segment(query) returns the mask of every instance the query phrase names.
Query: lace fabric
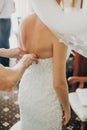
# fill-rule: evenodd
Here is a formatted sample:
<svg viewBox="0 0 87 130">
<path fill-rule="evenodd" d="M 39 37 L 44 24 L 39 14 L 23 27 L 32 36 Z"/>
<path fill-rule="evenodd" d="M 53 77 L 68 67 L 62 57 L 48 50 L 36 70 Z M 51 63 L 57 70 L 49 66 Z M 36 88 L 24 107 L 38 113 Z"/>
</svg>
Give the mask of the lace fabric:
<svg viewBox="0 0 87 130">
<path fill-rule="evenodd" d="M 18 125 L 18 123 L 10 129 L 13 130 L 17 130 L 17 126 L 19 128 L 21 128 L 21 130 L 61 130 L 62 128 L 62 109 L 58 98 L 53 87 L 53 69 L 52 58 L 41 60 L 40 58 L 38 65 L 34 64 L 30 67 L 28 68 L 24 74 L 20 83 L 19 96 L 20 115 L 21 119 L 21 124 L 19 123 Z"/>
</svg>

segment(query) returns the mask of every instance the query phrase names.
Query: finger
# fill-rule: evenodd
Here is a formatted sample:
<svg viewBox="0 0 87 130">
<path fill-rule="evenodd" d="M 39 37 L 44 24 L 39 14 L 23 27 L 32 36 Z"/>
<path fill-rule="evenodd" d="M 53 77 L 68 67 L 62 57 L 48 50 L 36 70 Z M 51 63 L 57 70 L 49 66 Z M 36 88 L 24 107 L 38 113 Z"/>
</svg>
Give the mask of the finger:
<svg viewBox="0 0 87 130">
<path fill-rule="evenodd" d="M 38 64 L 38 59 L 36 58 L 34 58 L 35 63 Z"/>
<path fill-rule="evenodd" d="M 34 57 L 37 58 L 39 57 L 35 54 L 30 54 Z"/>
<path fill-rule="evenodd" d="M 68 122 L 68 120 L 66 116 L 65 115 L 62 117 L 62 121 L 63 125 L 66 125 Z"/>
<path fill-rule="evenodd" d="M 37 65 L 38 63 L 38 59 L 37 58 L 33 58 L 33 60 Z"/>
<path fill-rule="evenodd" d="M 23 50 L 20 48 L 19 49 L 19 54 L 22 55 L 27 54 L 27 51 Z"/>
<path fill-rule="evenodd" d="M 62 124 L 65 125 L 65 117 L 63 115 L 62 120 Z"/>
<path fill-rule="evenodd" d="M 68 119 L 64 118 L 63 121 L 63 125 L 67 125 L 69 121 Z"/>
<path fill-rule="evenodd" d="M 31 60 L 32 63 L 34 61 L 37 65 L 38 63 L 38 59 L 36 58 L 32 58 L 32 62 Z"/>
<path fill-rule="evenodd" d="M 32 55 L 32 60 L 35 61 L 36 64 L 38 64 L 38 59 L 37 55 L 33 54 Z"/>
</svg>

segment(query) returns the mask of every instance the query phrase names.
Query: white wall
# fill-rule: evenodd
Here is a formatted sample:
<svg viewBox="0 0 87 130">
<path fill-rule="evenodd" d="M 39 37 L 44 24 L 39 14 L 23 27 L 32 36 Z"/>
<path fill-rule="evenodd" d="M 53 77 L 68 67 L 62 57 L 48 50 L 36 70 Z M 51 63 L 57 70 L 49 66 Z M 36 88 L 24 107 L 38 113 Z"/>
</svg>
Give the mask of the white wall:
<svg viewBox="0 0 87 130">
<path fill-rule="evenodd" d="M 87 10 L 87 0 L 83 0 L 83 8 L 86 8 Z"/>
<path fill-rule="evenodd" d="M 31 2 L 30 1 L 32 0 L 15 0 L 16 8 L 17 16 L 20 17 L 27 17 L 25 16 L 29 15 L 31 8 Z"/>
</svg>

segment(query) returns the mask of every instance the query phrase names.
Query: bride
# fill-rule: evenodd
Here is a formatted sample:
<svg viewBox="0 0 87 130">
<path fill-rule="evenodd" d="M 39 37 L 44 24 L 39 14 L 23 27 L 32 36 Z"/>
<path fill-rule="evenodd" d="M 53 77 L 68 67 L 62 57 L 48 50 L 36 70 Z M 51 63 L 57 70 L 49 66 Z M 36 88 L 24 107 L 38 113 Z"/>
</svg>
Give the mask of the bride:
<svg viewBox="0 0 87 130">
<path fill-rule="evenodd" d="M 60 130 L 62 129 L 62 125 L 66 125 L 69 121 L 70 117 L 70 108 L 68 96 L 68 89 L 66 79 L 66 60 L 70 53 L 72 49 L 76 50 L 85 56 L 87 56 L 87 47 L 86 43 L 87 39 L 86 40 L 87 28 L 87 11 L 82 10 L 84 9 L 78 11 L 73 9 L 68 11 L 68 13 L 62 9 L 59 5 L 59 1 L 53 0 L 32 0 L 31 2 L 34 12 L 33 14 L 26 18 L 23 22 L 21 26 L 20 34 L 21 48 L 26 50 L 28 53 L 32 53 L 36 54 L 39 59 L 39 63 L 37 64 L 32 63 L 32 66 L 27 69 L 22 78 L 20 83 L 19 96 L 20 118 L 20 122 L 16 123 L 10 130 Z M 78 17 L 78 19 L 74 19 Z"/>
</svg>

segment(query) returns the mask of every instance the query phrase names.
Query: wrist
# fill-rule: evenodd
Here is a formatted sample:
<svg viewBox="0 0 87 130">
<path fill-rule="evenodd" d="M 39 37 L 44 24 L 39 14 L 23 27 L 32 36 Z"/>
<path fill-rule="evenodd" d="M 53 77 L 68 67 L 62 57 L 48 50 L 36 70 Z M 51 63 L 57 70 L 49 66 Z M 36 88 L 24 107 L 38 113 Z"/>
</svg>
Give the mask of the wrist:
<svg viewBox="0 0 87 130">
<path fill-rule="evenodd" d="M 62 109 L 65 111 L 70 111 L 70 105 L 68 104 L 64 105 L 62 105 Z"/>
</svg>

